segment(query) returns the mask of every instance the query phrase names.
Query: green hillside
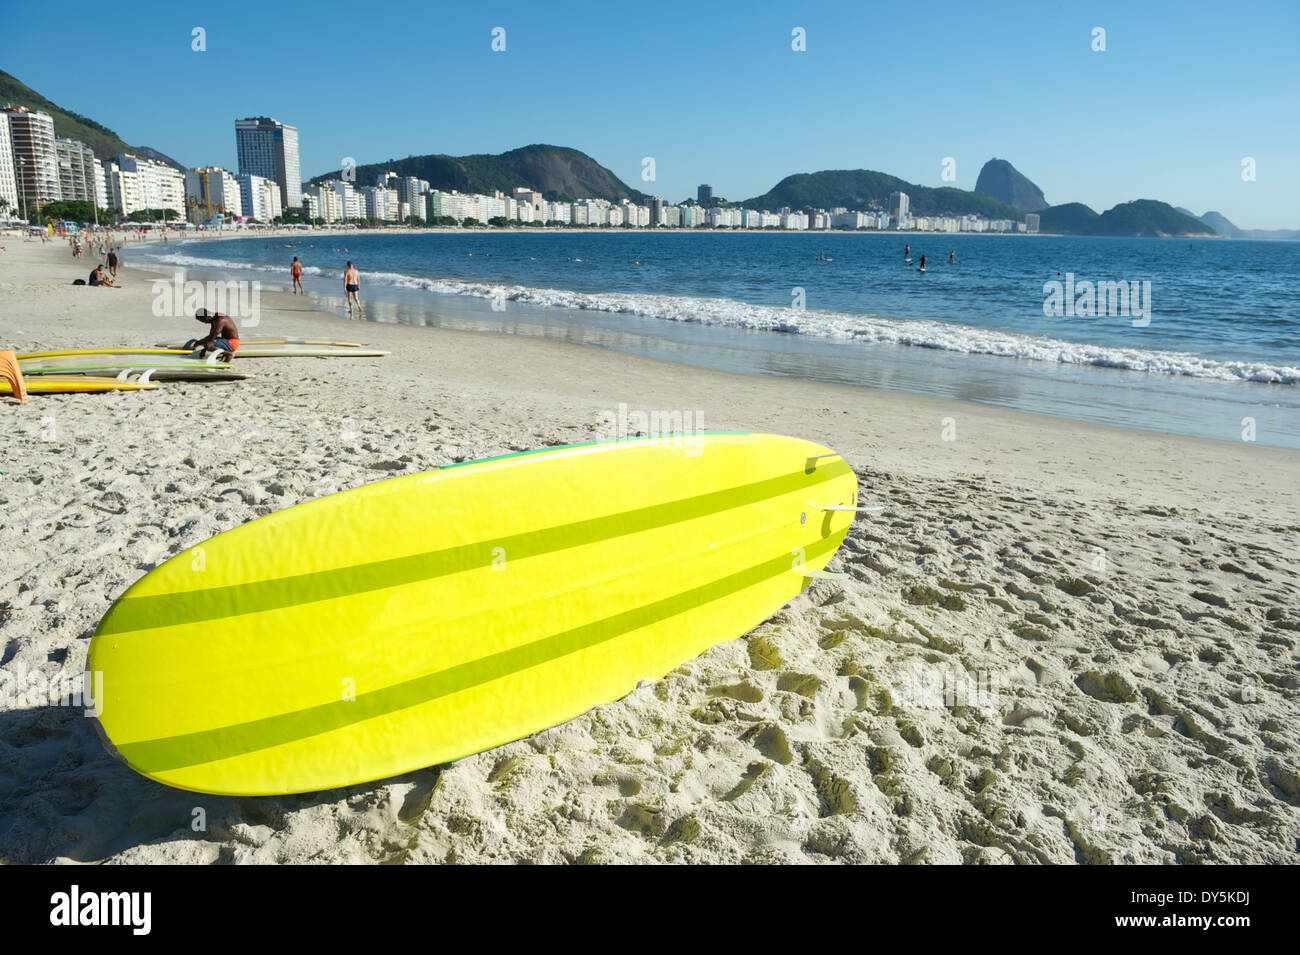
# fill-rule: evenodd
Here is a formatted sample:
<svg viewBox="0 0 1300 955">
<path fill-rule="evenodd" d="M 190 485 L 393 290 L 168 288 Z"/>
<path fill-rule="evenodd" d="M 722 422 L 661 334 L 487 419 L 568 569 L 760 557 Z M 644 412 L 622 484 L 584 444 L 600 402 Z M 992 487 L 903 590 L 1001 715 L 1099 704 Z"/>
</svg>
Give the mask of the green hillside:
<svg viewBox="0 0 1300 955">
<path fill-rule="evenodd" d="M 1100 215 L 1084 203 L 1073 202 L 1048 207 L 1040 212 L 1040 232 L 1068 234 L 1076 233 L 1081 234 L 1087 233 L 1096 223 Z"/>
<path fill-rule="evenodd" d="M 97 159 L 108 159 L 120 153 L 130 153 L 140 157 L 160 161 L 182 171 L 185 167 L 181 163 L 148 146 L 132 146 L 123 141 L 114 131 L 87 117 L 61 108 L 4 71 L 0 71 L 0 103 L 46 112 L 52 117 L 56 135 L 84 143 L 92 149 Z"/>
<path fill-rule="evenodd" d="M 432 154 L 358 165 L 355 169 L 355 182 L 358 187 L 373 185 L 378 175 L 388 171 L 427 180 L 434 189 L 487 194 L 497 189 L 509 195 L 515 187 L 526 187 L 537 191 L 554 201 L 569 201 L 585 198 L 601 198 L 614 202 L 625 198 L 642 203 L 648 196 L 629 187 L 610 171 L 579 150 L 536 143 L 500 154 L 480 154 L 458 157 L 442 154 Z M 313 183 L 340 178 L 337 170 L 312 178 Z"/>
<path fill-rule="evenodd" d="M 1208 225 L 1196 218 L 1180 213 L 1167 203 L 1154 200 L 1135 200 L 1115 206 L 1102 214 L 1089 230 L 1090 234 L 1113 236 L 1159 236 L 1214 235 L 1215 231 Z"/>
<path fill-rule="evenodd" d="M 786 206 L 796 209 L 810 207 L 827 209 L 841 207 L 855 210 L 886 209 L 890 192 L 901 191 L 909 195 L 909 208 L 913 215 L 957 215 L 976 214 L 992 219 L 1004 218 L 1023 222 L 1022 212 L 991 196 L 950 187 L 934 188 L 910 183 L 879 171 L 860 170 L 832 170 L 788 176 L 767 193 L 747 200 L 743 203 L 746 207 L 773 210 Z"/>
</svg>

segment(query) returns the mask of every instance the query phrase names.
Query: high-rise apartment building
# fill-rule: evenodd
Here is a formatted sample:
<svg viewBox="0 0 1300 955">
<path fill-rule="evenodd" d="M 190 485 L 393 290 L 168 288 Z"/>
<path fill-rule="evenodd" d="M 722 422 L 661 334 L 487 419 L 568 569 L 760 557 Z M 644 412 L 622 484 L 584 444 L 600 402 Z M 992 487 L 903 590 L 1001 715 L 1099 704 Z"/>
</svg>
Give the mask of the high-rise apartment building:
<svg viewBox="0 0 1300 955">
<path fill-rule="evenodd" d="M 888 200 L 888 209 L 890 216 L 896 220 L 897 227 L 901 228 L 908 217 L 910 201 L 907 194 L 900 191 L 890 193 Z"/>
<path fill-rule="evenodd" d="M 45 204 L 63 198 L 60 185 L 53 121 L 49 114 L 20 107 L 6 107 L 4 111 L 8 118 L 10 141 L 20 205 L 24 203 L 29 215 Z"/>
<path fill-rule="evenodd" d="M 20 208 L 8 113 L 0 109 L 0 208 L 2 217 L 16 217 Z"/>
<path fill-rule="evenodd" d="M 55 148 L 59 171 L 60 189 L 63 200 L 97 201 L 96 171 L 99 166 L 92 149 L 80 142 L 56 137 Z"/>
<path fill-rule="evenodd" d="M 255 117 L 237 120 L 235 124 L 239 176 L 254 175 L 275 182 L 280 189 L 280 204 L 283 209 L 297 210 L 301 208 L 302 192 L 297 129 L 268 117 Z"/>
</svg>

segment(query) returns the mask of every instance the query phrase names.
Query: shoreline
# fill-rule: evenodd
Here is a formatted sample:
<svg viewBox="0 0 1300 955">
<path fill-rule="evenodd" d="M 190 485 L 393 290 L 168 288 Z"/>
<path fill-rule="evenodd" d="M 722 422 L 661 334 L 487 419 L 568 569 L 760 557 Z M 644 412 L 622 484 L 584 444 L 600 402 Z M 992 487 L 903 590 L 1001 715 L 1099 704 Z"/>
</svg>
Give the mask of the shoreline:
<svg viewBox="0 0 1300 955">
<path fill-rule="evenodd" d="M 704 293 L 678 294 L 652 287 L 616 291 L 580 282 L 551 287 L 547 274 L 506 278 L 477 277 L 454 269 L 443 278 L 408 266 L 366 271 L 363 292 L 373 306 L 370 320 L 561 338 L 574 344 L 596 345 L 643 357 L 666 357 L 697 368 L 835 384 L 960 401 L 973 392 L 981 405 L 1158 433 L 1233 440 L 1250 417 L 1261 442 L 1300 450 L 1300 433 L 1294 426 L 1296 363 L 1285 359 L 1265 360 L 1251 352 L 1179 350 L 1176 343 L 1131 344 L 1115 337 L 1097 339 L 1055 326 L 1031 328 L 982 324 L 979 318 L 922 310 L 903 318 L 894 309 L 866 313 L 834 302 L 793 312 L 782 305 Z M 216 245 L 201 253 L 176 252 L 177 265 L 151 264 L 161 277 L 175 278 L 179 271 L 224 282 L 235 278 L 288 287 L 288 265 L 264 259 L 262 249 L 245 245 L 227 262 Z M 323 290 L 340 270 L 312 264 L 303 276 L 320 308 L 339 314 L 340 297 Z M 285 249 L 317 262 L 330 260 L 328 247 L 308 251 L 307 237 Z M 354 246 L 348 257 L 367 257 L 366 248 Z M 1005 382 L 1003 391 L 988 391 L 989 381 Z"/>
<path fill-rule="evenodd" d="M 0 614 L 6 668 L 65 678 L 82 670 L 90 634 L 109 605 L 150 566 L 248 520 L 337 490 L 495 454 L 604 438 L 621 408 L 690 412 L 699 430 L 769 431 L 806 437 L 838 450 L 858 472 L 861 503 L 886 509 L 859 517 L 831 567 L 849 578 L 818 582 L 745 637 L 720 644 L 647 687 L 531 737 L 451 764 L 336 792 L 252 800 L 197 796 L 153 784 L 111 759 L 80 712 L 2 700 L 0 766 L 0 862 L 777 862 L 1274 863 L 1290 861 L 1300 825 L 1294 656 L 1300 631 L 1300 558 L 1289 544 L 1300 531 L 1300 451 L 1093 425 L 945 399 L 721 372 L 557 341 L 345 320 L 286 292 L 264 292 L 258 335 L 340 338 L 390 350 L 387 359 L 245 359 L 256 377 L 230 385 L 178 384 L 150 392 L 0 400 L 10 441 L 0 492 L 9 518 L 0 532 Z M 136 346 L 193 334 L 194 319 L 154 317 L 146 274 L 132 265 L 121 290 L 70 286 L 85 270 L 60 246 L 13 244 L 0 258 L 0 348 Z M 995 699 L 950 706 L 924 690 L 973 673 L 990 677 Z M 196 798 L 209 815 L 205 834 L 189 830 Z"/>
</svg>

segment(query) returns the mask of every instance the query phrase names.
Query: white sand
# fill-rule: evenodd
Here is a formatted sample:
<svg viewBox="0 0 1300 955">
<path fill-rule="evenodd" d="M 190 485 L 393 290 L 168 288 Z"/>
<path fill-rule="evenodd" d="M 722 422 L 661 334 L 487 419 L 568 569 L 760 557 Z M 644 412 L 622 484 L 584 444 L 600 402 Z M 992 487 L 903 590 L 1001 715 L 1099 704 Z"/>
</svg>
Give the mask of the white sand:
<svg viewBox="0 0 1300 955">
<path fill-rule="evenodd" d="M 230 385 L 182 384 L 151 393 L 0 400 L 0 664 L 7 673 L 79 674 L 96 621 L 127 586 L 166 557 L 247 520 L 319 495 L 460 460 L 601 436 L 619 406 L 696 412 L 705 428 L 781 432 L 823 441 L 858 467 L 864 500 L 887 509 L 860 517 L 835 563 L 852 580 L 818 583 L 747 637 L 722 644 L 657 683 L 536 736 L 459 762 L 348 790 L 281 798 L 229 799 L 175 791 L 143 779 L 108 756 L 80 711 L 3 698 L 0 714 L 0 861 L 366 862 L 392 861 L 1294 862 L 1300 835 L 1296 645 L 1300 632 L 1300 453 L 1119 430 L 912 396 L 731 375 L 530 339 L 356 323 L 310 311 L 302 299 L 264 294 L 261 334 L 357 339 L 394 352 L 388 359 L 256 361 L 257 380 Z M 193 335 L 198 324 L 153 318 L 145 276 L 128 270 L 124 290 L 70 287 L 89 270 L 65 248 L 8 238 L 0 258 L 0 349 L 141 345 Z M 955 674 L 970 674 L 975 696 L 944 701 Z M 943 418 L 955 419 L 956 441 L 942 441 Z M 191 830 L 194 808 L 205 810 L 207 831 Z"/>
</svg>

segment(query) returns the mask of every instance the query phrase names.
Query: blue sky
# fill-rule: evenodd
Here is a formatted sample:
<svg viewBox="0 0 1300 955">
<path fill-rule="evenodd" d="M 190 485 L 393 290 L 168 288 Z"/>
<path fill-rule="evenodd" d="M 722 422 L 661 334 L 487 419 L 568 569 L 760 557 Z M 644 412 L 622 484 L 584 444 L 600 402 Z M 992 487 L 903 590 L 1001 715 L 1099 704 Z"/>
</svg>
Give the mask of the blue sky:
<svg viewBox="0 0 1300 955">
<path fill-rule="evenodd" d="M 1043 189 L 1049 202 L 1083 201 L 1099 211 L 1133 198 L 1156 198 L 1203 212 L 1214 208 L 1245 228 L 1300 228 L 1300 2 L 967 3 L 677 3 L 342 3 L 326 0 L 289 5 L 228 2 L 190 7 L 142 0 L 114 7 L 69 0 L 57 6 L 13 5 L 1 15 L 0 66 L 57 103 L 108 125 L 129 142 L 153 146 L 187 164 L 235 165 L 233 119 L 266 114 L 299 127 L 304 178 L 336 168 L 345 155 L 364 163 L 422 153 L 496 152 L 539 141 L 580 148 L 636 188 L 680 201 L 704 181 L 733 201 L 762 193 L 787 174 L 837 168 L 875 168 L 924 185 L 939 185 L 943 158 L 954 158 L 957 187 L 973 188 L 981 164 L 992 156 L 1008 159 Z M 206 28 L 206 53 L 191 50 L 191 30 Z M 1106 29 L 1106 52 L 1091 50 L 1093 27 Z M 642 158 L 655 158 L 656 182 L 642 182 Z M 506 51 L 493 53 L 491 30 L 505 27 Z M 1257 181 L 1242 181 L 1242 158 L 1255 159 Z M 794 27 L 806 30 L 806 52 L 790 49 Z"/>
</svg>

